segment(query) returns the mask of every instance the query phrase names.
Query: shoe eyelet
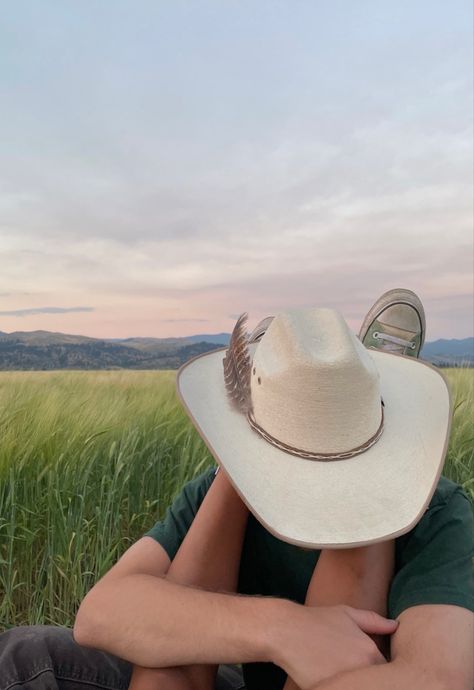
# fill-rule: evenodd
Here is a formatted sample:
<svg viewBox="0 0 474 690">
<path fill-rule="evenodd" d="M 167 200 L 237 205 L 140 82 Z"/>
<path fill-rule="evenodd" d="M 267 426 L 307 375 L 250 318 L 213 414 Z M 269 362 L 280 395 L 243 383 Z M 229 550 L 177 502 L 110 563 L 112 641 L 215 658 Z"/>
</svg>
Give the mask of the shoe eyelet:
<svg viewBox="0 0 474 690">
<path fill-rule="evenodd" d="M 373 334 L 373 338 L 375 339 L 379 339 L 380 333 L 377 331 L 376 330 Z"/>
</svg>

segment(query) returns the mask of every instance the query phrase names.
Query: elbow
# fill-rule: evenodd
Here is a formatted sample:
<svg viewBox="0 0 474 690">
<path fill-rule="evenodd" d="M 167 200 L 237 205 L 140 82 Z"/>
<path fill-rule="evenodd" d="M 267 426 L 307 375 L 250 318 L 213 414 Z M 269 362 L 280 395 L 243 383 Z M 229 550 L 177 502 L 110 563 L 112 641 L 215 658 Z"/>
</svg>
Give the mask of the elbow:
<svg viewBox="0 0 474 690">
<path fill-rule="evenodd" d="M 86 596 L 82 602 L 76 615 L 72 633 L 74 641 L 81 646 L 100 648 L 101 646 L 103 623 L 101 613 L 102 608 L 95 595 L 93 588 Z"/>
<path fill-rule="evenodd" d="M 84 621 L 82 614 L 78 612 L 73 626 L 72 633 L 73 639 L 78 645 L 88 647 L 93 646 L 91 643 L 91 637 L 90 630 L 86 621 Z"/>
<path fill-rule="evenodd" d="M 93 647 L 91 629 L 87 620 L 84 616 L 80 609 L 73 624 L 72 635 L 74 640 L 78 645 L 88 647 Z"/>
</svg>

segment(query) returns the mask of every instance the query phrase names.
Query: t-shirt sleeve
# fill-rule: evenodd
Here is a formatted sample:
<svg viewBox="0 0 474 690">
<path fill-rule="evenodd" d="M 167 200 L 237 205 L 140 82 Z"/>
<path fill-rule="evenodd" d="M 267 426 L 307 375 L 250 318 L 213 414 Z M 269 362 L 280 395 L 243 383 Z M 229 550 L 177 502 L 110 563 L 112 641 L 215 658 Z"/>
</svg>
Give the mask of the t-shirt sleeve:
<svg viewBox="0 0 474 690">
<path fill-rule="evenodd" d="M 472 508 L 469 500 L 464 492 L 459 488 L 454 491 L 446 502 L 430 509 L 410 534 L 397 558 L 399 562 L 389 595 L 389 616 L 395 618 L 404 610 L 413 606 L 424 604 L 444 604 L 455 605 L 474 610 L 474 584 L 472 560 L 474 548 L 474 529 Z"/>
<path fill-rule="evenodd" d="M 175 498 L 171 505 L 167 508 L 164 518 L 156 523 L 150 530 L 143 535 L 154 539 L 163 546 L 172 561 L 193 521 L 196 514 L 215 476 L 216 468 L 214 467 L 205 471 L 185 485 Z"/>
</svg>

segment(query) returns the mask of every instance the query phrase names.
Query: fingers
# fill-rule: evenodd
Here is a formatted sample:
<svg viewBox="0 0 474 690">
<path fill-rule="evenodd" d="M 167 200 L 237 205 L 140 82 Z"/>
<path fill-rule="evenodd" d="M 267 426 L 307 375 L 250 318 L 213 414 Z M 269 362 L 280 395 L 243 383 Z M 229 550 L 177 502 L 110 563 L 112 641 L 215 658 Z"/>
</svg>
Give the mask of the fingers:
<svg viewBox="0 0 474 690">
<path fill-rule="evenodd" d="M 354 620 L 361 630 L 368 634 L 378 634 L 385 635 L 394 633 L 398 627 L 399 623 L 397 620 L 389 619 L 383 617 L 374 611 L 357 609 L 350 607 L 346 607 L 348 615 Z"/>
</svg>

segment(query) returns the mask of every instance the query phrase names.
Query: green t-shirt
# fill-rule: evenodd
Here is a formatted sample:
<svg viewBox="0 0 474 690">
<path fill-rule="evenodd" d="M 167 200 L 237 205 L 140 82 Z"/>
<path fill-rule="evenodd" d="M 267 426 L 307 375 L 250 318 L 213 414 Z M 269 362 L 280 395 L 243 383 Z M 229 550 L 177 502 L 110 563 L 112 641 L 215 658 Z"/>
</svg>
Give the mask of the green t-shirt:
<svg viewBox="0 0 474 690">
<path fill-rule="evenodd" d="M 472 561 L 474 535 L 472 509 L 468 498 L 459 486 L 442 476 L 429 506 L 416 526 L 408 533 L 396 539 L 395 573 L 388 596 L 388 616 L 394 618 L 409 607 L 422 604 L 452 604 L 474 610 L 474 591 Z M 282 541 L 271 534 L 250 514 L 242 551 L 238 591 L 244 594 L 283 597 L 303 604 L 320 550 L 309 551 Z M 145 534 L 158 541 L 173 559 L 192 522 L 201 503 L 214 478 L 215 469 L 211 468 L 186 484 L 167 511 L 163 520 L 157 523 Z M 244 664 L 244 676 L 248 690 L 279 689 L 283 687 L 286 676 L 282 670 L 272 663 Z"/>
</svg>

